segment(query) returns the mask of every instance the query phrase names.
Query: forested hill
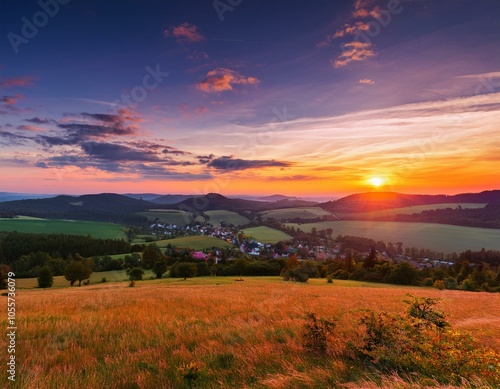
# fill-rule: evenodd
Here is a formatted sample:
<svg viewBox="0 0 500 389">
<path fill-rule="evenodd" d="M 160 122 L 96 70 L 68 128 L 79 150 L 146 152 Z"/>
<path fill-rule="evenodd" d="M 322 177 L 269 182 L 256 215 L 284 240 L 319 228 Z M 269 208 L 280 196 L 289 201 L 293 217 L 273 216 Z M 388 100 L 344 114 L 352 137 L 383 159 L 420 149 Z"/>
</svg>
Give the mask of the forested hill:
<svg viewBox="0 0 500 389">
<path fill-rule="evenodd" d="M 393 192 L 372 192 L 350 195 L 335 201 L 332 201 L 320 204 L 321 207 L 330 212 L 345 212 L 349 213 L 374 211 L 378 210 L 407 207 L 411 206 L 450 203 L 484 203 L 488 204 L 500 202 L 500 190 L 494 190 L 490 191 L 484 191 L 480 193 L 467 193 L 455 195 L 420 195 L 404 194 Z"/>
<path fill-rule="evenodd" d="M 121 223 L 134 223 L 139 222 L 143 219 L 133 213 L 138 212 L 157 206 L 147 201 L 139 200 L 116 194 L 104 193 L 102 194 L 96 194 L 77 196 L 71 196 L 63 195 L 52 198 L 44 199 L 11 201 L 0 203 L 0 212 L 3 216 L 16 215 L 24 215 L 44 218 L 61 219 L 88 220 L 112 222 Z"/>
</svg>

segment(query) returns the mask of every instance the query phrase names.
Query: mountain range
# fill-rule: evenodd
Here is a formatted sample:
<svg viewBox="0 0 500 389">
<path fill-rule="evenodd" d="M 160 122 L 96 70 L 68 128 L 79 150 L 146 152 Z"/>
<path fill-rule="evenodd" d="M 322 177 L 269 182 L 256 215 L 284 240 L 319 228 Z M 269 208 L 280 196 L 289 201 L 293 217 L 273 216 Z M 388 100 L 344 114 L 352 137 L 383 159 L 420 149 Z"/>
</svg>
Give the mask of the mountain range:
<svg viewBox="0 0 500 389">
<path fill-rule="evenodd" d="M 135 213 L 152 209 L 177 209 L 197 213 L 213 210 L 228 210 L 240 213 L 245 212 L 256 212 L 274 209 L 317 206 L 331 212 L 348 213 L 352 214 L 369 211 L 421 205 L 448 203 L 475 203 L 494 204 L 496 208 L 500 203 L 500 189 L 478 193 L 469 193 L 454 195 L 419 195 L 403 194 L 392 192 L 371 192 L 350 195 L 334 201 L 319 203 L 292 198 L 285 196 L 275 195 L 258 201 L 236 198 L 230 198 L 213 192 L 203 196 L 172 195 L 158 196 L 154 194 L 135 194 L 123 195 L 111 193 L 91 194 L 76 196 L 61 195 L 49 198 L 18 200 L 0 202 L 0 216 L 9 217 L 20 215 L 59 219 L 89 220 L 136 224 L 145 221 L 144 217 Z M 488 211 L 476 210 L 474 214 L 483 213 Z"/>
</svg>

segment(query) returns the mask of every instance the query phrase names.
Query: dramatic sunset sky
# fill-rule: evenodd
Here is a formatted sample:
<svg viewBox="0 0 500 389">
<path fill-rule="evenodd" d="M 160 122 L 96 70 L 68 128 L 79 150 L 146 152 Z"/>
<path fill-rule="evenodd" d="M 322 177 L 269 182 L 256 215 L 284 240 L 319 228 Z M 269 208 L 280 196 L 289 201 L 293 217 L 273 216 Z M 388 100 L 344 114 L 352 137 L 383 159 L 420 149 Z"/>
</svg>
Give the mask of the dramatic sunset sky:
<svg viewBox="0 0 500 389">
<path fill-rule="evenodd" d="M 50 0 L 32 1 L 0 0 L 0 191 L 75 194 L 109 192 L 273 194 L 333 196 L 371 190 L 391 190 L 408 193 L 457 193 L 500 188 L 500 0 L 304 0 L 300 1 L 270 0 L 121 0 Z"/>
</svg>

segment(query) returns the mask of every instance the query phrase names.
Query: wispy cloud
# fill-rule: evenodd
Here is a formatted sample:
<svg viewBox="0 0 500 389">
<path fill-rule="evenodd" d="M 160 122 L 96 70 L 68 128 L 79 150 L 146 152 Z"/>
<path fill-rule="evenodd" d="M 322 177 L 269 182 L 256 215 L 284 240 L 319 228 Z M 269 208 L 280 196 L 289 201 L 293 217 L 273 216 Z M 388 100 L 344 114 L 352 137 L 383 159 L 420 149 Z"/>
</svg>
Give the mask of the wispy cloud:
<svg viewBox="0 0 500 389">
<path fill-rule="evenodd" d="M 346 43 L 342 46 L 346 49 L 334 60 L 331 60 L 336 68 L 343 67 L 351 62 L 356 61 L 362 61 L 374 56 L 375 56 L 375 52 L 371 43 L 365 43 L 353 41 L 353 42 Z"/>
<path fill-rule="evenodd" d="M 224 156 L 217 158 L 213 159 L 208 162 L 207 166 L 214 168 L 218 170 L 227 171 L 231 171 L 263 168 L 276 167 L 283 168 L 291 166 L 292 164 L 288 162 L 279 161 L 271 160 L 247 160 L 243 159 L 235 158 L 231 156 Z"/>
<path fill-rule="evenodd" d="M 361 79 L 357 82 L 360 84 L 367 85 L 374 85 L 375 83 L 375 81 L 371 79 L 366 78 L 365 79 Z"/>
<path fill-rule="evenodd" d="M 34 78 L 29 76 L 24 76 L 26 77 L 17 77 L 0 80 L 0 89 L 3 89 L 15 87 L 23 87 L 28 86 L 32 84 L 34 80 Z"/>
<path fill-rule="evenodd" d="M 357 62 L 366 60 L 376 55 L 372 42 L 365 40 L 361 41 L 357 39 L 360 34 L 363 34 L 370 30 L 370 23 L 363 20 L 369 17 L 380 18 L 381 7 L 377 4 L 375 0 L 355 0 L 352 13 L 349 19 L 334 33 L 326 36 L 324 40 L 318 43 L 317 47 L 331 46 L 336 39 L 343 38 L 348 38 L 352 40 L 341 44 L 342 51 L 335 59 L 331 61 L 335 68 L 339 68 L 347 65 L 352 62 Z"/>
<path fill-rule="evenodd" d="M 190 43 L 194 43 L 204 41 L 205 37 L 200 33 L 197 26 L 186 22 L 174 27 L 168 28 L 163 31 L 163 37 L 171 37 L 175 38 L 177 42 L 181 44 Z"/>
<path fill-rule="evenodd" d="M 236 71 L 224 68 L 217 68 L 208 72 L 205 79 L 197 83 L 196 84 L 196 88 L 205 93 L 218 93 L 228 91 L 233 91 L 237 85 L 255 85 L 261 83 L 257 78 L 249 76 L 244 76 Z"/>
</svg>

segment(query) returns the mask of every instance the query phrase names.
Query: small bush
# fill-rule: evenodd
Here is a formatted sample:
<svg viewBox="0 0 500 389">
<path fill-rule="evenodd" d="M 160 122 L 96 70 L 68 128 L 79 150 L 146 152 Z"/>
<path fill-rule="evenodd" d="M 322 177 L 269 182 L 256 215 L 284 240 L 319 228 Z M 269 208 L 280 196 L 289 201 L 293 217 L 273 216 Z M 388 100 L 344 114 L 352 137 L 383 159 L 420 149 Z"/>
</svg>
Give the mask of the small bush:
<svg viewBox="0 0 500 389">
<path fill-rule="evenodd" d="M 135 281 L 131 280 L 133 281 L 130 281 L 129 286 L 130 287 L 134 287 L 135 285 Z"/>
<path fill-rule="evenodd" d="M 369 364 L 382 372 L 402 374 L 415 374 L 425 378 L 432 378 L 443 384 L 459 385 L 465 380 L 473 380 L 479 377 L 483 380 L 487 380 L 494 387 L 500 387 L 500 354 L 492 350 L 485 350 L 475 344 L 471 336 L 451 329 L 443 313 L 435 308 L 438 299 L 426 298 L 415 298 L 411 301 L 405 301 L 409 306 L 404 316 L 396 316 L 370 311 L 359 321 L 365 328 L 365 334 L 361 346 L 357 346 L 357 354 L 361 361 Z"/>
<path fill-rule="evenodd" d="M 438 289 L 441 290 L 445 289 L 445 285 L 444 281 L 440 280 L 436 280 L 433 285 L 433 287 Z"/>
<path fill-rule="evenodd" d="M 327 354 L 328 346 L 329 339 L 335 327 L 335 322 L 326 319 L 320 318 L 313 313 L 308 313 L 307 316 L 308 322 L 304 325 L 303 340 L 303 345 L 306 350 L 321 354 Z"/>
<path fill-rule="evenodd" d="M 107 278 L 106 277 L 102 277 L 101 279 L 101 283 L 106 283 L 107 282 Z"/>
<path fill-rule="evenodd" d="M 333 283 L 333 279 L 332 275 L 328 275 L 327 278 L 327 283 Z"/>
<path fill-rule="evenodd" d="M 188 384 L 191 388 L 192 383 L 200 377 L 202 370 L 200 366 L 195 362 L 192 362 L 187 364 L 183 364 L 179 369 L 179 371 L 182 377 Z"/>
</svg>

